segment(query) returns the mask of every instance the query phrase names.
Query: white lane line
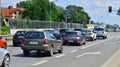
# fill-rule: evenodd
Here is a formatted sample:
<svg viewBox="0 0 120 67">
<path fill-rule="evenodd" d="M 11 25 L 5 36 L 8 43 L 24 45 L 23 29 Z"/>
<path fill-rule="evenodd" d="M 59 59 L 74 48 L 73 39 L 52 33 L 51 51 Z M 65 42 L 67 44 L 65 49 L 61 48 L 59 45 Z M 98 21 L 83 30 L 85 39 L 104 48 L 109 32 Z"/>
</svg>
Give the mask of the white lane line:
<svg viewBox="0 0 120 67">
<path fill-rule="evenodd" d="M 101 54 L 101 52 L 99 51 L 97 52 L 88 52 L 81 54 L 75 57 L 77 57 L 77 58 L 81 57 L 85 55 L 92 55 L 90 54 L 95 55 Z"/>
<path fill-rule="evenodd" d="M 109 40 L 111 39 L 107 39 L 107 40 L 102 41 L 92 44 L 79 48 L 81 49 L 85 49 L 96 45 L 104 42 Z"/>
<path fill-rule="evenodd" d="M 45 60 L 43 61 L 32 64 L 34 66 L 35 66 L 48 62 L 50 60 Z"/>
<path fill-rule="evenodd" d="M 78 51 L 79 50 L 74 50 L 69 53 L 74 53 Z"/>
<path fill-rule="evenodd" d="M 61 54 L 57 56 L 54 58 L 59 58 L 65 56 L 67 54 Z"/>
</svg>

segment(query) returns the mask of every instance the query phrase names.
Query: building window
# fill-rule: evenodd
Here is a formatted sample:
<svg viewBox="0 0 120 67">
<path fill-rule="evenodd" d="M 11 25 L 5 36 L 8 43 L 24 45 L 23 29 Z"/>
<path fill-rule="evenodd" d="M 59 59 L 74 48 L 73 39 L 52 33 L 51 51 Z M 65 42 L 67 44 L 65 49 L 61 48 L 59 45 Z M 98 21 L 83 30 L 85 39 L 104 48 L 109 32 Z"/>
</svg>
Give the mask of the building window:
<svg viewBox="0 0 120 67">
<path fill-rule="evenodd" d="M 19 12 L 19 15 L 21 15 L 21 12 Z"/>
<path fill-rule="evenodd" d="M 17 14 L 17 12 L 13 13 L 16 14 Z"/>
</svg>

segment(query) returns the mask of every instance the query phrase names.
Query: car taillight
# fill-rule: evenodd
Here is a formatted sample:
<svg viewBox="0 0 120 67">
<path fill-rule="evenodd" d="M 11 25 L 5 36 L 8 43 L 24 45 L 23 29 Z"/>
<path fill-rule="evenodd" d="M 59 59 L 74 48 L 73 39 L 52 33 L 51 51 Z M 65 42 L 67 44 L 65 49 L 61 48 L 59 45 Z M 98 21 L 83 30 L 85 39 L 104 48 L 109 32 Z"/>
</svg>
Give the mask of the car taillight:
<svg viewBox="0 0 120 67">
<path fill-rule="evenodd" d="M 68 35 L 64 33 L 63 34 L 64 37 Z"/>
<path fill-rule="evenodd" d="M 44 39 L 44 44 L 43 42 L 44 46 L 46 46 L 48 45 L 48 39 Z"/>
<path fill-rule="evenodd" d="M 81 38 L 80 37 L 80 35 L 76 35 L 77 39 Z"/>
<path fill-rule="evenodd" d="M 92 33 L 89 33 L 89 35 L 92 35 Z"/>
<path fill-rule="evenodd" d="M 16 37 L 16 34 L 14 34 L 14 37 Z"/>
<path fill-rule="evenodd" d="M 21 44 L 24 44 L 24 39 L 22 37 L 21 42 Z"/>
</svg>

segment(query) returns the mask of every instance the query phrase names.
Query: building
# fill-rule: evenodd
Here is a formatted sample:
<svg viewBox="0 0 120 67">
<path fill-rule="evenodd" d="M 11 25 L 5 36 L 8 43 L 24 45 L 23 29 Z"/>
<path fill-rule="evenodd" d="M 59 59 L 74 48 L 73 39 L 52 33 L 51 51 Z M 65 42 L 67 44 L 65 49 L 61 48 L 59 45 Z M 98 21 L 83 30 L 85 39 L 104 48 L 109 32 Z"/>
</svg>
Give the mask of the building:
<svg viewBox="0 0 120 67">
<path fill-rule="evenodd" d="M 22 8 L 14 8 L 13 6 L 10 6 L 6 7 L 2 7 L 2 16 L 7 18 L 16 19 L 22 19 L 23 13 L 23 11 L 26 9 Z"/>
</svg>

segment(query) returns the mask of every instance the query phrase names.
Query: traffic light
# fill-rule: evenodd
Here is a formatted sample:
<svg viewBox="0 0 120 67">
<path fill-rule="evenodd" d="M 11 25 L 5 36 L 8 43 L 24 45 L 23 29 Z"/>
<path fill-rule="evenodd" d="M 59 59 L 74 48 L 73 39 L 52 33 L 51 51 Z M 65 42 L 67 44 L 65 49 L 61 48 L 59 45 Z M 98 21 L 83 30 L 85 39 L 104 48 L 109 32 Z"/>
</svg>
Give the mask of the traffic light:
<svg viewBox="0 0 120 67">
<path fill-rule="evenodd" d="M 112 6 L 109 6 L 108 9 L 109 12 L 112 12 Z"/>
<path fill-rule="evenodd" d="M 71 17 L 69 16 L 67 16 L 67 22 L 70 22 Z"/>
</svg>

